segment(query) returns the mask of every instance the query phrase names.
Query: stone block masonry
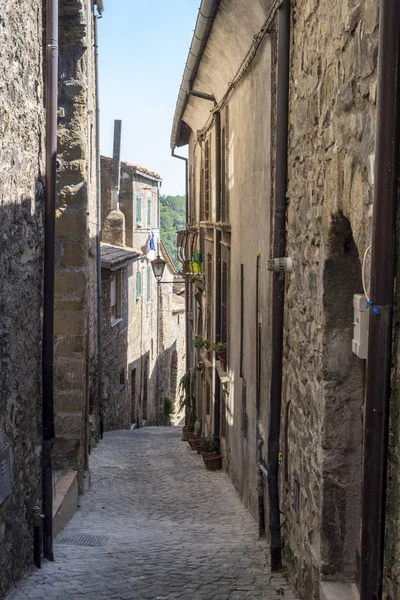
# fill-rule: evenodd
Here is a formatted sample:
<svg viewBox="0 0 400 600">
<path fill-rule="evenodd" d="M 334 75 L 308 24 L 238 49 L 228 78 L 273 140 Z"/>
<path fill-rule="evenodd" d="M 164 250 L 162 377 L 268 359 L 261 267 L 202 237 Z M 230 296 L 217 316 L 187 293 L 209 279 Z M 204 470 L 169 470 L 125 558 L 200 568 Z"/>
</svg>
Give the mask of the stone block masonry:
<svg viewBox="0 0 400 600">
<path fill-rule="evenodd" d="M 206 471 L 201 458 L 180 441 L 181 429 L 148 427 L 137 431 L 122 431 L 106 433 L 102 443 L 92 454 L 92 487 L 81 500 L 81 508 L 56 542 L 58 562 L 44 564 L 42 569 L 25 578 L 6 600 L 59 600 L 72 597 L 96 600 L 190 600 L 294 600 L 298 598 L 281 574 L 271 574 L 267 558 L 268 551 L 265 540 L 258 541 L 256 523 L 241 502 L 226 474 Z"/>
<path fill-rule="evenodd" d="M 45 130 L 43 100 L 42 0 L 3 0 L 0 4 L 0 241 L 0 450 L 10 447 L 12 491 L 0 502 L 0 597 L 4 597 L 5 591 L 12 582 L 20 578 L 26 566 L 32 562 L 33 545 L 32 508 L 41 499 L 41 346 L 42 330 L 41 323 L 43 238 L 44 172 L 44 148 Z"/>
<path fill-rule="evenodd" d="M 95 88 L 93 37 L 93 15 L 77 0 L 71 0 L 60 5 L 59 127 L 58 140 L 58 200 L 56 216 L 56 257 L 55 302 L 56 386 L 55 406 L 56 416 L 56 439 L 54 451 L 55 467 L 59 469 L 71 468 L 78 471 L 79 491 L 83 491 L 83 473 L 87 466 L 90 438 L 90 421 L 96 433 L 98 428 L 98 404 L 96 392 L 97 337 L 96 298 L 96 199 Z"/>
</svg>

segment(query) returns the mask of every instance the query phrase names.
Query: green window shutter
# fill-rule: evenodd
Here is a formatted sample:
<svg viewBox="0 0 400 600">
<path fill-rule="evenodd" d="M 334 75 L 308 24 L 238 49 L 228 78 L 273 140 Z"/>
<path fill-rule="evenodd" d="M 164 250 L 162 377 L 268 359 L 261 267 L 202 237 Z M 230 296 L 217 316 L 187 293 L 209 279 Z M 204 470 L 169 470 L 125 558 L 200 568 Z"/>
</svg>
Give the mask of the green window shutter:
<svg viewBox="0 0 400 600">
<path fill-rule="evenodd" d="M 147 269 L 147 281 L 146 285 L 147 291 L 147 302 L 149 302 L 151 297 L 151 266 L 148 266 Z"/>
<path fill-rule="evenodd" d="M 147 214 L 147 225 L 150 230 L 151 227 L 151 197 L 148 197 Z"/>
<path fill-rule="evenodd" d="M 137 225 L 140 225 L 142 222 L 142 216 L 141 212 L 142 206 L 142 200 L 141 196 L 137 196 L 136 199 L 136 221 Z"/>
<path fill-rule="evenodd" d="M 136 298 L 137 300 L 141 298 L 142 294 L 142 276 L 140 272 L 137 272 L 136 275 Z"/>
</svg>

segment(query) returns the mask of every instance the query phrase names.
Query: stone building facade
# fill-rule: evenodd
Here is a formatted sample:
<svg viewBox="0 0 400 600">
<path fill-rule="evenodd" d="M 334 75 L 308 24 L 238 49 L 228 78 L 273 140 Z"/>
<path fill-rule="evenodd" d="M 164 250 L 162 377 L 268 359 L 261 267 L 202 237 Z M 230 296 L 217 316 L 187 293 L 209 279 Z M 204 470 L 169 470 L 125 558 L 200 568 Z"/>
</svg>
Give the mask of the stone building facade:
<svg viewBox="0 0 400 600">
<path fill-rule="evenodd" d="M 27 564 L 32 562 L 33 543 L 32 528 L 32 508 L 41 498 L 41 324 L 44 192 L 44 150 L 45 130 L 42 29 L 42 0 L 17 2 L 6 0 L 0 6 L 0 25 L 2 33 L 0 52 L 0 172 L 0 426 L 0 466 L 5 463 L 12 485 L 6 472 L 0 476 L 0 598 L 12 581 L 20 577 Z"/>
<path fill-rule="evenodd" d="M 43 326 L 43 274 L 45 185 L 46 105 L 45 99 L 46 65 L 44 46 L 46 35 L 45 2 L 20 2 L 8 0 L 0 6 L 0 24 L 2 32 L 0 55 L 1 90 L 0 95 L 0 175 L 1 248 L 0 271 L 0 364 L 0 594 L 1 598 L 12 582 L 18 579 L 33 559 L 33 506 L 42 504 L 42 348 Z M 56 436 L 53 460 L 54 481 L 66 484 L 65 471 L 74 472 L 69 479 L 74 493 L 83 490 L 83 475 L 88 463 L 90 413 L 97 429 L 97 393 L 96 248 L 97 192 L 96 169 L 96 80 L 94 60 L 94 35 L 95 19 L 102 2 L 83 3 L 78 0 L 62 0 L 59 4 L 59 81 L 57 183 L 55 270 L 55 382 L 55 414 Z M 56 483 L 56 495 L 53 506 L 54 532 L 58 532 L 66 518 L 59 492 L 61 487 Z"/>
<path fill-rule="evenodd" d="M 136 253 L 136 260 L 130 260 L 120 272 L 122 322 L 110 326 L 109 301 L 112 280 L 103 266 L 104 293 L 103 297 L 104 383 L 103 407 L 105 429 L 127 428 L 133 425 L 139 427 L 145 424 L 163 423 L 163 400 L 166 395 L 176 398 L 177 378 L 183 374 L 185 328 L 180 297 L 175 299 L 174 288 L 175 268 L 159 236 L 159 187 L 162 181 L 158 175 L 145 169 L 129 163 L 121 163 L 119 206 L 117 210 L 111 210 L 111 188 L 112 158 L 101 157 L 103 234 L 102 254 L 109 252 Z M 162 283 L 158 286 L 150 263 L 158 254 L 167 261 Z M 152 234 L 156 250 L 150 251 L 149 243 Z M 119 330 L 119 335 L 114 335 L 113 330 Z M 118 218 L 118 226 L 114 228 L 111 224 L 115 224 Z"/>
<path fill-rule="evenodd" d="M 363 426 L 366 362 L 352 352 L 355 294 L 363 294 L 362 261 L 371 242 L 374 184 L 379 2 L 291 2 L 290 33 L 287 213 L 285 256 L 294 259 L 294 272 L 285 275 L 285 293 L 279 487 L 284 524 L 282 531 L 286 564 L 301 596 L 308 600 L 352 597 L 360 577 Z M 261 461 L 266 463 L 270 416 L 272 337 L 271 310 L 273 277 L 267 261 L 273 256 L 275 195 L 279 9 L 275 2 L 203 2 L 197 24 L 208 32 L 201 48 L 195 33 L 188 61 L 188 78 L 184 78 L 177 104 L 170 146 L 188 145 L 189 198 L 186 230 L 178 238 L 187 283 L 188 305 L 187 317 L 189 365 L 193 371 L 202 360 L 202 375 L 196 382 L 197 408 L 205 433 L 219 437 L 225 467 L 254 516 L 259 516 L 259 478 L 257 442 L 263 443 Z M 395 389 L 392 399 L 384 600 L 394 600 L 400 595 L 399 574 L 400 564 L 398 490 L 398 397 Z M 214 355 L 211 362 L 193 347 L 194 335 L 227 343 L 227 366 L 225 370 Z M 203 274 L 193 274 L 189 264 L 198 250 L 204 265 Z M 268 501 L 266 479 L 263 498 L 268 531 Z M 208 26 L 202 22 L 209 12 Z M 365 274 L 369 266 L 367 252 Z"/>
<path fill-rule="evenodd" d="M 91 3 L 87 4 L 75 0 L 60 3 L 59 117 L 58 140 L 58 202 L 56 214 L 55 337 L 55 351 L 56 393 L 55 400 L 56 422 L 56 438 L 54 452 L 55 467 L 60 470 L 71 469 L 77 471 L 79 487 L 82 492 L 84 472 L 88 465 L 91 437 L 97 438 L 99 430 L 97 386 L 98 366 L 97 327 L 97 204 L 98 200 L 97 161 L 95 42 L 95 19 Z"/>
</svg>

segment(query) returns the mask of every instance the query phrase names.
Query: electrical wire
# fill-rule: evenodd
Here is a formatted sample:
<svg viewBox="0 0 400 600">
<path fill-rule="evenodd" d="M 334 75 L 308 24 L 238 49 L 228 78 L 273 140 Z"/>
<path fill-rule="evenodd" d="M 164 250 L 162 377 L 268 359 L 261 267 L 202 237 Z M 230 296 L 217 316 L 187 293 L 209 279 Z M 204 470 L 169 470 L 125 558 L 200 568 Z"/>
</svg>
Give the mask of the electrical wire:
<svg viewBox="0 0 400 600">
<path fill-rule="evenodd" d="M 369 294 L 368 294 L 366 289 L 365 274 L 365 270 L 367 255 L 370 250 L 371 250 L 372 246 L 370 244 L 365 251 L 363 259 L 362 268 L 362 282 L 364 294 L 367 300 L 367 302 L 370 302 Z"/>
</svg>

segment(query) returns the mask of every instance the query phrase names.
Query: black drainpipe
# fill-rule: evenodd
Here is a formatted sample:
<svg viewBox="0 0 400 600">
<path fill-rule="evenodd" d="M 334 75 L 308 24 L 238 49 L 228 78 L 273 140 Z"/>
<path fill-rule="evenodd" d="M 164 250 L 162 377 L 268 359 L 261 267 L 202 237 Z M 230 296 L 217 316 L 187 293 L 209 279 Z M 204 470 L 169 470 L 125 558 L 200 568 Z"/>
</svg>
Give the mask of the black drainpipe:
<svg viewBox="0 0 400 600">
<path fill-rule="evenodd" d="M 215 310 L 215 328 L 216 342 L 221 341 L 221 231 L 216 228 L 215 235 L 215 260 L 216 280 L 215 295 L 216 299 Z M 221 121 L 220 112 L 215 112 L 215 134 L 216 186 L 216 222 L 219 223 L 221 216 L 221 130 Z M 220 425 L 221 385 L 218 371 L 215 368 L 214 409 L 214 435 L 218 440 L 220 436 Z"/>
<path fill-rule="evenodd" d="M 259 302 L 259 286 L 260 264 L 260 253 L 257 251 L 256 260 L 256 305 L 255 309 L 256 317 L 256 402 L 256 455 L 257 473 L 256 478 L 257 482 L 258 504 L 258 513 L 259 535 L 260 538 L 265 535 L 265 516 L 264 493 L 264 474 L 261 468 L 263 461 L 262 450 L 264 442 L 260 432 L 259 421 L 260 423 L 261 393 L 261 332 Z"/>
<path fill-rule="evenodd" d="M 42 500 L 44 517 L 43 522 L 43 535 L 44 557 L 49 560 L 53 560 L 53 526 L 52 477 L 52 463 L 51 456 L 55 438 L 54 421 L 54 274 L 55 232 L 56 183 L 57 137 L 58 68 L 58 0 L 47 0 L 46 62 L 46 191 L 44 237 L 43 345 L 42 354 L 42 423 L 43 435 L 42 458 Z"/>
<path fill-rule="evenodd" d="M 396 220 L 398 204 L 399 152 L 399 110 L 400 8 L 397 0 L 380 0 L 378 89 L 375 178 L 372 242 L 370 297 L 373 303 L 369 318 L 368 360 L 367 367 L 363 480 L 361 570 L 361 600 L 381 600 L 382 594 L 385 530 L 385 512 L 387 475 L 391 364 L 392 326 L 396 244 Z"/>
<path fill-rule="evenodd" d="M 272 368 L 270 395 L 270 416 L 268 446 L 268 480 L 270 519 L 271 571 L 282 569 L 282 555 L 279 490 L 279 458 L 282 381 L 284 307 L 284 292 L 285 274 L 273 273 L 272 304 Z M 274 223 L 274 241 L 273 250 L 275 258 L 284 257 L 286 248 L 287 164 L 289 81 L 290 41 L 290 0 L 285 0 L 278 11 L 278 60 L 277 105 L 276 157 Z"/>
<path fill-rule="evenodd" d="M 99 420 L 99 430 L 100 438 L 103 438 L 104 425 L 103 416 L 103 383 L 102 378 L 103 374 L 102 343 L 102 289 L 101 266 L 101 233 L 102 213 L 101 190 L 101 169 L 100 146 L 100 110 L 99 95 L 98 50 L 98 19 L 102 17 L 98 4 L 97 7 L 98 12 L 94 16 L 94 37 L 95 59 L 96 104 L 96 143 L 97 165 L 97 330 L 98 352 L 97 378 L 98 388 Z"/>
</svg>

